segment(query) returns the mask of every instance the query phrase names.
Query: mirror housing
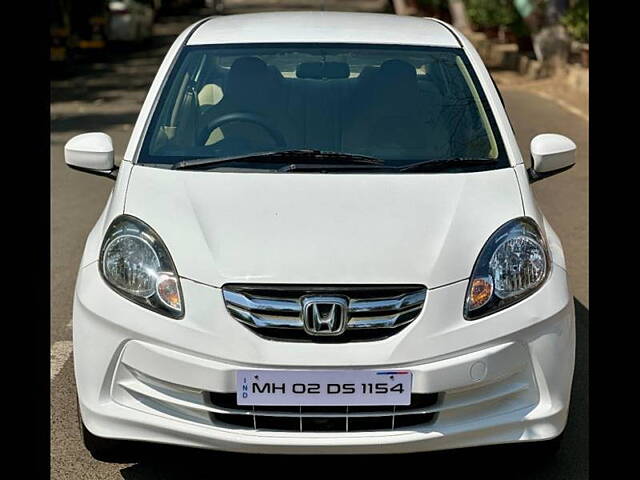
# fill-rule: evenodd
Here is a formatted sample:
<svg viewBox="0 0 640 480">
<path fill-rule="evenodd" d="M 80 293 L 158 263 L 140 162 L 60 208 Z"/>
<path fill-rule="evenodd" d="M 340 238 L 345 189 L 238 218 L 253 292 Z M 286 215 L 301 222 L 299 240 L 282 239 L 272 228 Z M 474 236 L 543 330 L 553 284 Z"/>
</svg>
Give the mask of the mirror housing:
<svg viewBox="0 0 640 480">
<path fill-rule="evenodd" d="M 117 177 L 117 168 L 114 163 L 114 151 L 111 137 L 105 133 L 97 132 L 93 132 L 78 135 L 72 138 L 65 144 L 64 151 L 65 163 L 71 168 L 88 173 L 104 176 L 114 179 Z"/>
<path fill-rule="evenodd" d="M 532 167 L 527 170 L 530 184 L 531 183 L 565 171 L 575 165 L 575 159 L 576 145 L 572 140 L 562 135 L 556 134 L 540 134 L 533 138 L 530 145 L 530 149 L 532 162 Z"/>
</svg>

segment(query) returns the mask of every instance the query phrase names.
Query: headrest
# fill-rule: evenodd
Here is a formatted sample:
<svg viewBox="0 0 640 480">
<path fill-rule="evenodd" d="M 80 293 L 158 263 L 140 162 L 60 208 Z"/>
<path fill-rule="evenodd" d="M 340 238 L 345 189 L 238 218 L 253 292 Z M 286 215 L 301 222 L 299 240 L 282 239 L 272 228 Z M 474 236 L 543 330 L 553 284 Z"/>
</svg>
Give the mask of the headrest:
<svg viewBox="0 0 640 480">
<path fill-rule="evenodd" d="M 358 76 L 358 80 L 363 81 L 368 81 L 374 78 L 374 77 L 378 71 L 378 68 L 373 66 L 367 66 L 363 67 L 359 75 Z"/>
<path fill-rule="evenodd" d="M 273 78 L 279 81 L 284 79 L 284 77 L 280 71 L 277 67 L 273 65 L 268 65 L 268 70 L 272 77 Z"/>
<path fill-rule="evenodd" d="M 350 70 L 347 63 L 339 62 L 304 62 L 299 64 L 296 70 L 296 77 L 304 79 L 340 79 L 349 78 Z"/>
<path fill-rule="evenodd" d="M 246 79 L 254 77 L 262 77 L 267 75 L 267 66 L 264 61 L 256 57 L 240 57 L 234 61 L 230 68 L 229 75 L 230 79 Z"/>
<path fill-rule="evenodd" d="M 393 78 L 395 82 L 411 83 L 415 82 L 417 77 L 416 70 L 411 64 L 401 60 L 394 59 L 392 60 L 388 60 L 383 63 L 380 68 L 380 73 L 386 77 Z"/>
<path fill-rule="evenodd" d="M 265 62 L 257 57 L 242 57 L 237 59 L 233 62 L 229 71 L 225 87 L 225 95 L 233 97 L 244 97 L 255 94 L 260 92 L 260 88 L 265 88 L 271 78 L 272 78 Z"/>
</svg>

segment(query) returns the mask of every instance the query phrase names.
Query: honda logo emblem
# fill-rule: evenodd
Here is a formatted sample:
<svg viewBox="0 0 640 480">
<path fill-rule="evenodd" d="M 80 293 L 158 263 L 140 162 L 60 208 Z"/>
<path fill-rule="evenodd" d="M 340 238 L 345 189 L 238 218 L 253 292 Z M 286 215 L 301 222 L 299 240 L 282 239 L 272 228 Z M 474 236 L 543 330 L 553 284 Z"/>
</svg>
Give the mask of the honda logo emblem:
<svg viewBox="0 0 640 480">
<path fill-rule="evenodd" d="M 304 329 L 308 334 L 321 336 L 326 335 L 339 335 L 343 333 L 346 327 L 348 308 L 348 302 L 345 298 L 339 297 L 328 297 L 315 296 L 313 297 L 305 297 L 302 301 L 302 312 Z"/>
</svg>

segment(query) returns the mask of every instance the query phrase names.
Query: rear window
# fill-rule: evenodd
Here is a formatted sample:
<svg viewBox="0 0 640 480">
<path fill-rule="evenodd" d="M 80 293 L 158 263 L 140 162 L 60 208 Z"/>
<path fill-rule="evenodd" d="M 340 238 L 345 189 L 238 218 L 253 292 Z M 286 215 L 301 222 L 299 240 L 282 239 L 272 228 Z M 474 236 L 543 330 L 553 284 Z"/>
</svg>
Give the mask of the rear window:
<svg viewBox="0 0 640 480">
<path fill-rule="evenodd" d="M 483 92 L 463 50 L 454 48 L 366 45 L 290 44 L 261 45 L 193 46 L 184 48 L 163 89 L 142 147 L 139 163 L 169 166 L 179 161 L 197 158 L 219 158 L 298 149 L 338 152 L 376 157 L 393 166 L 433 159 L 462 158 L 482 158 L 496 161 L 489 168 L 509 166 L 494 119 Z"/>
</svg>

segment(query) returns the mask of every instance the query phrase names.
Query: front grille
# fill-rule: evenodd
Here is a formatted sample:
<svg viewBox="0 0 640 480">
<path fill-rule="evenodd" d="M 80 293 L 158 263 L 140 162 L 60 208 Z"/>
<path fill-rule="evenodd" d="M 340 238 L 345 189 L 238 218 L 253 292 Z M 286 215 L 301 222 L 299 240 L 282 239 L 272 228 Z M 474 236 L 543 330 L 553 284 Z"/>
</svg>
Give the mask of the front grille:
<svg viewBox="0 0 640 480">
<path fill-rule="evenodd" d="M 381 340 L 395 334 L 415 319 L 420 313 L 424 304 L 427 291 L 425 287 L 420 285 L 398 286 L 327 286 L 257 285 L 232 284 L 223 286 L 223 295 L 228 312 L 237 320 L 261 336 L 271 339 L 291 341 L 340 342 Z M 313 336 L 304 329 L 303 310 L 303 299 L 314 295 L 329 295 L 346 300 L 347 309 L 346 327 L 341 335 L 331 336 Z"/>
<path fill-rule="evenodd" d="M 440 396 L 436 393 L 422 394 L 412 393 L 410 406 L 301 406 L 297 407 L 279 406 L 248 406 L 236 404 L 236 393 L 221 393 L 209 392 L 208 397 L 209 403 L 217 411 L 208 413 L 214 423 L 231 425 L 258 430 L 292 431 L 303 432 L 342 432 L 365 431 L 394 430 L 417 425 L 424 425 L 434 420 L 436 413 L 436 405 Z"/>
</svg>

